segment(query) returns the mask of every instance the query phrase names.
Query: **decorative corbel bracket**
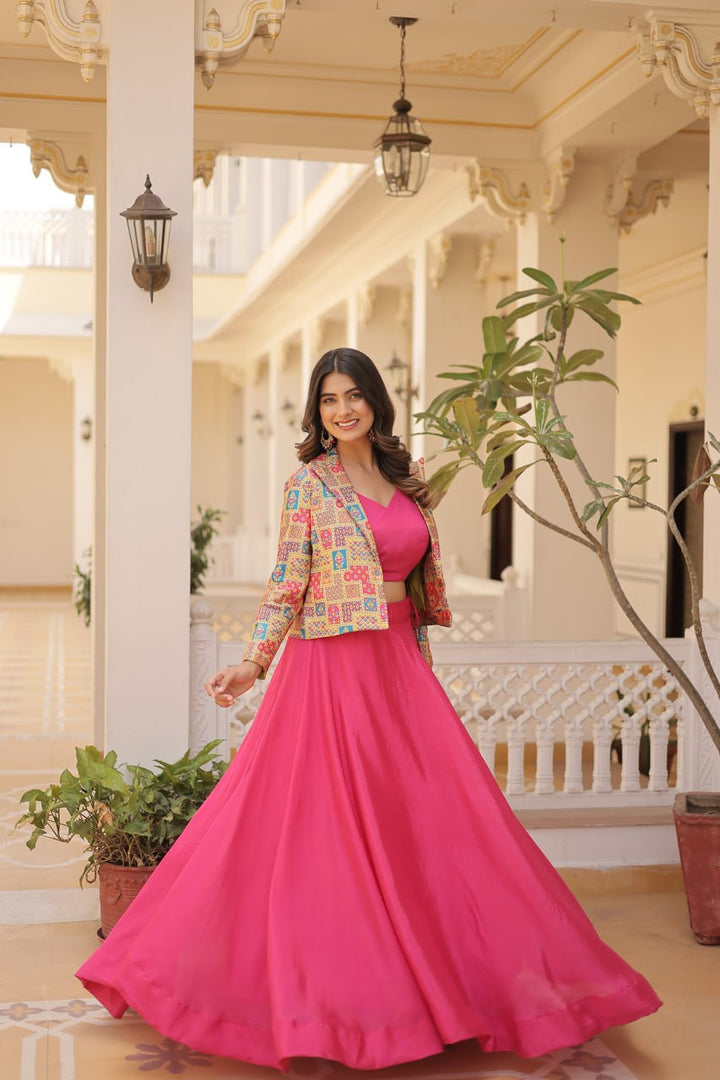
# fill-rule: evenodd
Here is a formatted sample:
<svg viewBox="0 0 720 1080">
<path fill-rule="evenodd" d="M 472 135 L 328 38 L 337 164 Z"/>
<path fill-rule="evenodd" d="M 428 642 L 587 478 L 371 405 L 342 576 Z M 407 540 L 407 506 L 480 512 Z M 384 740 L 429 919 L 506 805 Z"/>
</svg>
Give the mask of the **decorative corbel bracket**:
<svg viewBox="0 0 720 1080">
<path fill-rule="evenodd" d="M 79 20 L 74 19 L 67 11 L 67 0 L 17 0 L 16 11 L 21 35 L 26 38 L 35 22 L 42 26 L 52 50 L 64 59 L 79 63 L 82 77 L 85 82 L 90 82 L 94 76 L 96 65 L 106 58 L 106 45 L 103 41 L 101 18 L 94 0 L 87 0 Z"/>
<path fill-rule="evenodd" d="M 358 291 L 356 297 L 358 321 L 362 327 L 367 327 L 373 316 L 377 295 L 377 287 L 365 283 Z"/>
<path fill-rule="evenodd" d="M 659 68 L 668 87 L 674 94 L 686 100 L 701 118 L 707 118 L 711 106 L 720 104 L 720 14 L 703 13 L 701 21 L 691 26 L 677 22 L 661 12 L 650 12 L 647 21 L 636 28 L 638 56 L 647 77 Z"/>
<path fill-rule="evenodd" d="M 74 167 L 68 166 L 61 146 L 56 142 L 44 139 L 30 137 L 27 141 L 30 149 L 33 174 L 38 177 L 42 169 L 47 169 L 57 187 L 61 190 L 74 195 L 77 208 L 82 207 L 85 196 L 91 188 L 88 182 L 88 167 L 85 158 L 82 154 L 78 156 Z"/>
<path fill-rule="evenodd" d="M 398 302 L 395 314 L 395 323 L 401 327 L 407 328 L 410 323 L 412 315 L 412 290 L 409 288 L 404 288 L 399 291 L 398 298 Z"/>
<path fill-rule="evenodd" d="M 194 180 L 202 178 L 205 188 L 208 188 L 213 177 L 218 151 L 206 149 L 196 149 L 194 152 Z"/>
<path fill-rule="evenodd" d="M 496 247 L 495 239 L 484 238 L 480 240 L 477 251 L 477 258 L 476 269 L 474 279 L 477 286 L 483 288 L 487 284 L 489 271 L 494 258 Z"/>
<path fill-rule="evenodd" d="M 607 191 L 604 210 L 612 226 L 618 226 L 622 214 L 631 197 L 633 182 L 637 172 L 637 158 L 629 157 L 619 163 L 617 167 L 614 180 L 609 186 Z"/>
<path fill-rule="evenodd" d="M 66 357 L 52 356 L 48 358 L 48 363 L 50 371 L 65 382 L 72 383 L 75 378 L 75 365 L 72 359 Z"/>
<path fill-rule="evenodd" d="M 631 192 L 624 208 L 618 218 L 619 227 L 625 234 L 629 233 L 636 222 L 652 213 L 656 213 L 658 205 L 668 206 L 674 187 L 674 181 L 670 179 L 655 179 L 648 182 L 639 200 L 635 203 Z"/>
<path fill-rule="evenodd" d="M 479 197 L 484 200 L 489 210 L 495 215 L 523 225 L 530 206 L 530 191 L 524 181 L 520 183 L 515 194 L 511 189 L 509 179 L 503 171 L 477 163 L 468 167 L 469 181 L 469 193 L 472 201 Z"/>
<path fill-rule="evenodd" d="M 611 226 L 618 227 L 625 233 L 629 233 L 634 225 L 643 218 L 656 212 L 658 205 L 668 206 L 674 187 L 673 179 L 665 178 L 648 180 L 639 199 L 634 198 L 633 187 L 638 174 L 637 159 L 632 157 L 622 161 L 617 168 L 615 179 L 608 189 L 604 210 L 608 216 Z"/>
<path fill-rule="evenodd" d="M 238 14 L 233 28 L 225 34 L 220 15 L 215 7 L 211 7 L 202 21 L 196 52 L 196 65 L 200 68 L 203 84 L 208 90 L 212 87 L 219 66 L 231 65 L 243 56 L 254 38 L 262 38 L 266 51 L 271 52 L 282 27 L 287 0 L 240 0 Z"/>
<path fill-rule="evenodd" d="M 428 276 L 432 289 L 438 289 L 445 275 L 453 242 L 447 233 L 441 233 L 428 240 Z"/>
<path fill-rule="evenodd" d="M 564 204 L 569 183 L 575 167 L 575 149 L 570 147 L 560 147 L 552 156 L 549 161 L 549 173 L 544 188 L 544 193 L 542 201 L 542 208 L 549 224 L 553 223 L 556 214 Z"/>
<path fill-rule="evenodd" d="M 220 366 L 220 375 L 236 390 L 244 389 L 247 384 L 247 373 L 243 368 L 236 364 L 229 362 L 223 362 Z"/>
</svg>

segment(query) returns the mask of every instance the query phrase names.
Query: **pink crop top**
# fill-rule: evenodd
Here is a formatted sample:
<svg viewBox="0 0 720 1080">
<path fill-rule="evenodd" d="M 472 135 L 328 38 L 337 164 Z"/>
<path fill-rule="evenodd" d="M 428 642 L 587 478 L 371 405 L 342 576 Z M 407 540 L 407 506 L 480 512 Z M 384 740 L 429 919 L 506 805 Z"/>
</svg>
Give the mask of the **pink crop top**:
<svg viewBox="0 0 720 1080">
<path fill-rule="evenodd" d="M 384 581 L 404 581 L 423 557 L 429 545 L 429 535 L 426 523 L 419 509 L 411 497 L 397 489 L 387 507 L 366 496 L 358 495 L 374 536 L 382 569 Z"/>
</svg>

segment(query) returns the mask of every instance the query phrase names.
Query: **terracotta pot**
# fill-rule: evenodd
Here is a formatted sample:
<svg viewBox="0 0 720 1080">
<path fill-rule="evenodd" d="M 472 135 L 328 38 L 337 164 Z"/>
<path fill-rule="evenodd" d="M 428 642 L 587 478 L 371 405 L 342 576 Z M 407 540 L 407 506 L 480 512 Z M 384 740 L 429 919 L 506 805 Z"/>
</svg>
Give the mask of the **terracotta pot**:
<svg viewBox="0 0 720 1080">
<path fill-rule="evenodd" d="M 106 937 L 121 916 L 127 909 L 153 871 L 153 867 L 125 867 L 105 863 L 100 865 L 98 872 L 99 886 L 101 928 L 99 933 L 101 937 Z"/>
<path fill-rule="evenodd" d="M 689 792 L 676 795 L 673 809 L 688 906 L 691 927 L 699 943 L 706 945 L 720 945 L 720 794 L 701 792 Z"/>
</svg>

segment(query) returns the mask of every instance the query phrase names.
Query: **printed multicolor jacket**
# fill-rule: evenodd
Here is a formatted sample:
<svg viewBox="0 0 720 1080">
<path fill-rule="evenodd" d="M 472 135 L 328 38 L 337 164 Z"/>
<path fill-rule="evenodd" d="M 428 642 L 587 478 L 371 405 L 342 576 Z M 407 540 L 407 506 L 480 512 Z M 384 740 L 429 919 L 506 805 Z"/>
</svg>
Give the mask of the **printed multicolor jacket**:
<svg viewBox="0 0 720 1080">
<path fill-rule="evenodd" d="M 388 628 L 388 616 L 381 567 L 374 537 L 361 504 L 343 468 L 338 453 L 333 449 L 299 468 L 285 484 L 277 560 L 261 602 L 251 638 L 243 658 L 261 665 L 263 678 L 285 635 L 302 638 L 319 638 L 355 631 Z M 430 510 L 419 507 L 429 529 L 430 543 L 426 555 L 409 582 L 410 593 L 418 608 L 419 624 L 416 630 L 419 646 L 428 664 L 432 664 L 426 629 L 427 624 L 451 625 L 451 615 L 446 598 L 436 525 Z"/>
</svg>

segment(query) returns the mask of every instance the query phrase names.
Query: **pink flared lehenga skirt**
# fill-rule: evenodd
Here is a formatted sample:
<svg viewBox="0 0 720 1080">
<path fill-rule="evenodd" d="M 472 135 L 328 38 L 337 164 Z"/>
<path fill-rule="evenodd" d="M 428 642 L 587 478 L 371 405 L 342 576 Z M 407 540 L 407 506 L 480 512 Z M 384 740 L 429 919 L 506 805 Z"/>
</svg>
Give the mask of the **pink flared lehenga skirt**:
<svg viewBox="0 0 720 1080">
<path fill-rule="evenodd" d="M 329 639 L 288 641 L 255 721 L 225 776 L 109 936 L 77 973 L 83 984 L 117 1017 L 130 1005 L 161 1033 L 200 1051 L 286 1069 L 292 1056 L 335 1059 L 355 1068 L 373 1069 L 434 1054 L 447 1044 L 473 1037 L 488 1051 L 513 1051 L 527 1058 L 582 1042 L 603 1029 L 652 1013 L 661 1003 L 647 982 L 602 942 L 562 880 L 517 821 L 439 684 L 419 653 L 411 623 L 411 604 L 391 604 L 389 630 L 350 633 Z"/>
</svg>

